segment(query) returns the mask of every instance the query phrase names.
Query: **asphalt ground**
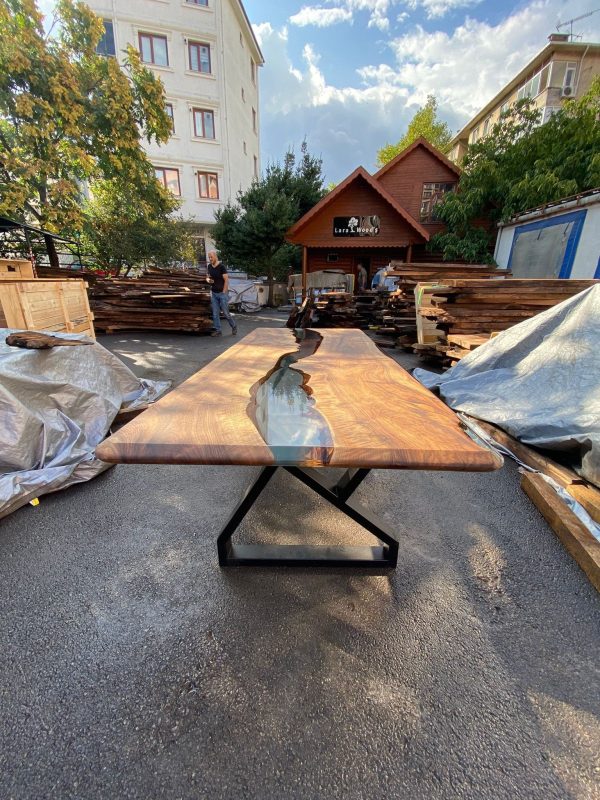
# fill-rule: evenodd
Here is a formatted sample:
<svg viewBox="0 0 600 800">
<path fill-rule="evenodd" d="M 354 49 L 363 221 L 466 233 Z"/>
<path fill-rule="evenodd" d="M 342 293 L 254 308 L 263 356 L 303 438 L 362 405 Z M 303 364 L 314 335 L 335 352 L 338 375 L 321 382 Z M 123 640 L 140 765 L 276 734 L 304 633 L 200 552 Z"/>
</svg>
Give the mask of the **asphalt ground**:
<svg viewBox="0 0 600 800">
<path fill-rule="evenodd" d="M 237 467 L 117 466 L 91 482 L 42 498 L 39 507 L 27 506 L 0 522 L 0 798 L 102 799 L 339 798 L 346 800 L 469 798 L 480 800 L 600 797 L 599 597 L 521 489 L 515 466 L 508 462 L 502 470 L 487 474 L 373 471 L 357 491 L 358 499 L 385 518 L 400 540 L 399 565 L 390 576 L 372 576 L 356 571 L 218 569 L 214 539 L 257 469 Z M 286 473 L 276 475 L 239 531 L 240 540 L 369 543 L 370 537 Z M 140 376 L 181 380 L 236 341 L 225 328 L 222 338 L 144 333 L 100 337 L 100 342 L 116 353 Z M 240 337 L 257 325 L 282 325 L 284 314 L 267 313 L 239 317 Z"/>
</svg>

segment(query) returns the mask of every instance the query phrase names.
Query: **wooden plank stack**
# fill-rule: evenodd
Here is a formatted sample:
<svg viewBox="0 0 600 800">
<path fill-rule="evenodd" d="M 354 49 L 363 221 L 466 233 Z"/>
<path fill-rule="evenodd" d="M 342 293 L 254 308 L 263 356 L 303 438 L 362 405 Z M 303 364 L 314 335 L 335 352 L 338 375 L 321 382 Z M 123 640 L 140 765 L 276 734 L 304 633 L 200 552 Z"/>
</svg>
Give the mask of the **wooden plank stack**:
<svg viewBox="0 0 600 800">
<path fill-rule="evenodd" d="M 448 279 L 445 286 L 438 287 L 431 299 L 431 305 L 419 307 L 419 314 L 428 319 L 436 321 L 440 342 L 427 347 L 419 346 L 415 349 L 419 354 L 454 362 L 489 339 L 493 334 L 507 329 L 579 293 L 600 281 L 568 279 L 526 279 L 480 280 Z"/>
<path fill-rule="evenodd" d="M 398 345 L 410 350 L 418 339 L 416 318 L 415 289 L 419 283 L 438 283 L 445 284 L 449 279 L 474 278 L 485 280 L 510 276 L 510 271 L 488 265 L 443 263 L 405 263 L 392 261 L 387 276 L 396 278 L 396 289 L 390 293 L 381 333 L 387 333 L 396 337 Z"/>
<path fill-rule="evenodd" d="M 119 330 L 167 330 L 199 333 L 211 331 L 212 325 L 210 298 L 210 288 L 204 276 L 181 271 L 147 272 L 140 278 L 98 279 L 90 289 L 90 301 L 95 317 L 96 329 L 109 333 Z"/>
</svg>

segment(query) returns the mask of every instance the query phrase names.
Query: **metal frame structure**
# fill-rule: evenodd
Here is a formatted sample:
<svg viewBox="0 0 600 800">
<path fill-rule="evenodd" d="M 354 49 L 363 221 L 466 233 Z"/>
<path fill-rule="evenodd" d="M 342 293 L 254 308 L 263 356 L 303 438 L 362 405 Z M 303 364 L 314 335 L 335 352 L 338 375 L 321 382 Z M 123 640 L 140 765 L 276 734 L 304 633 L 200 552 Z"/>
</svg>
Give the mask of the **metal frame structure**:
<svg viewBox="0 0 600 800">
<path fill-rule="evenodd" d="M 268 466 L 263 468 L 254 483 L 249 487 L 216 540 L 220 567 L 241 566 L 277 566 L 345 568 L 366 568 L 386 571 L 396 568 L 399 544 L 384 527 L 383 523 L 371 512 L 362 507 L 350 497 L 369 473 L 369 469 L 347 470 L 338 481 L 329 479 L 324 469 L 310 469 L 291 466 Z M 331 546 L 244 544 L 233 544 L 230 539 L 278 468 L 283 469 L 295 477 L 380 540 L 382 544 L 375 546 Z"/>
</svg>

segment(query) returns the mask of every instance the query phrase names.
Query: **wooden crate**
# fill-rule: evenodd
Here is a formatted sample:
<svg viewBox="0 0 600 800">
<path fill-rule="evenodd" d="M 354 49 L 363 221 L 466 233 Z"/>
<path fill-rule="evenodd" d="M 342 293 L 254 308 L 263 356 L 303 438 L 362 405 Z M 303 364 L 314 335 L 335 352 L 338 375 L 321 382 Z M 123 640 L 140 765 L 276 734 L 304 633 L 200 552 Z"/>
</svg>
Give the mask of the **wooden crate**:
<svg viewBox="0 0 600 800">
<path fill-rule="evenodd" d="M 34 271 L 31 261 L 18 259 L 0 259 L 0 280 L 10 280 L 25 279 L 30 280 L 35 279 Z"/>
<path fill-rule="evenodd" d="M 86 283 L 82 280 L 36 280 L 5 280 L 0 283 L 0 326 L 19 329 L 59 332 L 82 333 L 95 338 L 92 314 L 89 307 Z"/>
</svg>

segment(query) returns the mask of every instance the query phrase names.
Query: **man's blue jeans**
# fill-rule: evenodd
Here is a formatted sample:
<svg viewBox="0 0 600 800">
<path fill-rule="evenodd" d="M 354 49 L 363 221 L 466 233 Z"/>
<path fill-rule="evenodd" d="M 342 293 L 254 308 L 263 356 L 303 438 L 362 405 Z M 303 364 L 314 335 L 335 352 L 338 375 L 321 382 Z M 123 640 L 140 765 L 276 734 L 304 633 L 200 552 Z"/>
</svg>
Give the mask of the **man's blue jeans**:
<svg viewBox="0 0 600 800">
<path fill-rule="evenodd" d="M 211 305 L 213 321 L 213 326 L 217 332 L 221 332 L 220 310 L 222 311 L 232 330 L 236 330 L 236 324 L 229 311 L 228 306 L 228 294 L 225 292 L 217 292 L 211 291 Z"/>
</svg>

